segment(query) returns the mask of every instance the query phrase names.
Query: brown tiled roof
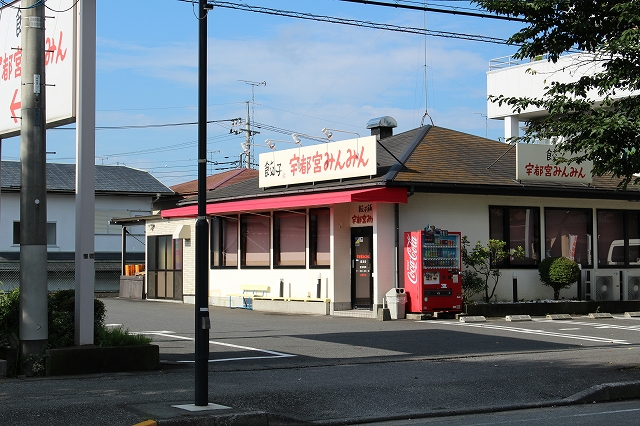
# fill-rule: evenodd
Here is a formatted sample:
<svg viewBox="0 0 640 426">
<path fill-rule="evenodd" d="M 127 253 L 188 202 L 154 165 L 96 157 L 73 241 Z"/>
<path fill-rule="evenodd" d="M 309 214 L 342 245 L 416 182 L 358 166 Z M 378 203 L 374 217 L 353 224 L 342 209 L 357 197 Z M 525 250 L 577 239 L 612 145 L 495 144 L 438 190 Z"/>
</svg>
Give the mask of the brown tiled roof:
<svg viewBox="0 0 640 426">
<path fill-rule="evenodd" d="M 398 173 L 393 180 L 394 184 L 422 185 L 454 188 L 467 187 L 483 188 L 490 193 L 498 188 L 520 190 L 525 190 L 608 192 L 615 191 L 619 181 L 608 176 L 594 177 L 591 185 L 544 182 L 527 182 L 515 180 L 516 150 L 512 145 L 444 128 L 431 127 L 405 163 L 406 168 Z M 630 185 L 628 191 L 636 194 L 640 188 Z"/>
<path fill-rule="evenodd" d="M 242 168 L 240 169 L 234 169 L 206 177 L 206 190 L 209 191 L 225 187 L 226 186 L 235 184 L 258 176 L 258 171 L 253 169 Z M 195 180 L 183 183 L 172 186 L 171 189 L 178 194 L 183 195 L 192 195 L 197 194 L 198 188 L 198 180 Z"/>
<path fill-rule="evenodd" d="M 595 177 L 590 185 L 567 183 L 515 181 L 515 147 L 508 144 L 440 127 L 425 126 L 383 139 L 377 149 L 378 172 L 376 176 L 368 176 L 331 181 L 291 185 L 283 187 L 259 188 L 257 173 L 251 178 L 222 186 L 207 192 L 207 201 L 218 201 L 300 193 L 335 190 L 384 185 L 405 187 L 416 192 L 432 192 L 471 193 L 489 195 L 503 195 L 583 198 L 640 199 L 640 187 L 630 185 L 626 191 L 617 190 L 618 181 L 608 177 Z M 185 199 L 183 205 L 194 203 L 198 197 L 192 196 Z M 404 161 L 404 167 L 398 164 L 398 160 Z"/>
</svg>

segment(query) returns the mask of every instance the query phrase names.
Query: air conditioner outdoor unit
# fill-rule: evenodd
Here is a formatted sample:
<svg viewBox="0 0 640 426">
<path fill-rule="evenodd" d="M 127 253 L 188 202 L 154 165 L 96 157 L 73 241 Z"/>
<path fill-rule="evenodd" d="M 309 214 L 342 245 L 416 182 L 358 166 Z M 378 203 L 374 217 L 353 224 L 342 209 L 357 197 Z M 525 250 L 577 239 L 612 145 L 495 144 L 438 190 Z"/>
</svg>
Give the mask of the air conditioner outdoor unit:
<svg viewBox="0 0 640 426">
<path fill-rule="evenodd" d="M 624 300 L 640 300 L 640 270 L 634 270 L 625 270 L 622 275 L 623 293 Z"/>
<path fill-rule="evenodd" d="M 595 270 L 595 278 L 592 282 L 592 287 L 591 296 L 593 300 L 600 301 L 613 301 L 620 300 L 620 275 L 618 270 Z"/>
<path fill-rule="evenodd" d="M 581 274 L 579 290 L 579 294 L 578 296 L 580 300 L 590 300 L 594 297 L 591 293 L 592 289 L 592 281 L 594 277 L 593 270 L 591 269 L 582 269 Z"/>
</svg>

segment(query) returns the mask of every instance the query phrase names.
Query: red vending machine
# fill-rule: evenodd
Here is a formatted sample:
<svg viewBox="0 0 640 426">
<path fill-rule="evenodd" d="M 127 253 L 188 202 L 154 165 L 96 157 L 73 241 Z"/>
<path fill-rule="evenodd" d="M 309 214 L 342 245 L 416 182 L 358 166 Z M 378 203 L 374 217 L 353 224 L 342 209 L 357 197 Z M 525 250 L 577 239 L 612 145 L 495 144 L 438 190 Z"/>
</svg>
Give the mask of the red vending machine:
<svg viewBox="0 0 640 426">
<path fill-rule="evenodd" d="M 406 311 L 413 313 L 432 313 L 437 312 L 458 313 L 462 312 L 462 281 L 460 272 L 462 267 L 461 244 L 461 234 L 457 232 L 451 232 L 431 227 L 424 230 L 405 232 L 404 237 L 404 257 L 405 261 L 404 282 L 407 299 Z"/>
</svg>

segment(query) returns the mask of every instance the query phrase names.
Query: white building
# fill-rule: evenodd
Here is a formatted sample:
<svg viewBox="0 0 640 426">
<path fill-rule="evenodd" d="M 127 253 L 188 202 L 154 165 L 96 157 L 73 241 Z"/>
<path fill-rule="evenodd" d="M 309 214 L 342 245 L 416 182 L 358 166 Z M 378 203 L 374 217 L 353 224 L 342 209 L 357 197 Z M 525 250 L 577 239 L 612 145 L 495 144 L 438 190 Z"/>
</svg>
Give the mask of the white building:
<svg viewBox="0 0 640 426">
<path fill-rule="evenodd" d="M 119 280 L 123 244 L 122 226 L 109 224 L 112 217 L 130 217 L 151 215 L 153 201 L 162 195 L 169 195 L 173 192 L 147 172 L 124 166 L 105 166 L 97 165 L 95 176 L 95 244 L 96 290 L 117 290 Z M 74 278 L 75 246 L 75 165 L 48 163 L 47 168 L 47 246 L 50 290 L 72 287 Z M 20 263 L 20 162 L 1 161 L 0 222 L 0 282 L 11 287 L 18 284 Z M 144 226 L 128 228 L 126 236 L 126 248 L 131 262 L 144 263 Z"/>
<path fill-rule="evenodd" d="M 511 57 L 504 57 L 491 60 L 487 74 L 487 96 L 523 97 L 542 98 L 547 89 L 552 82 L 567 83 L 576 81 L 583 76 L 590 76 L 602 71 L 602 61 L 598 61 L 593 54 L 578 53 L 561 56 L 555 64 L 544 58 L 533 61 L 527 61 L 515 60 Z M 529 121 L 547 115 L 547 111 L 532 106 L 521 112 L 514 112 L 508 104 L 500 105 L 489 100 L 487 104 L 487 118 L 504 120 L 505 139 L 519 135 L 519 122 Z M 598 104 L 605 97 L 593 91 L 587 95 Z M 617 89 L 612 98 L 616 99 L 629 96 L 630 92 Z"/>
<path fill-rule="evenodd" d="M 625 280 L 640 273 L 636 240 L 640 241 L 640 191 L 634 186 L 625 191 L 616 191 L 617 180 L 558 175 L 554 181 L 528 180 L 526 175 L 516 180 L 516 153 L 506 144 L 443 128 L 426 126 L 392 136 L 393 120 L 384 119 L 368 126 L 378 138 L 372 152 L 361 147 L 354 150 L 362 159 L 376 162 L 375 172 L 346 177 L 331 176 L 329 181 L 311 172 L 315 165 L 337 169 L 339 155 L 331 143 L 311 146 L 323 157 L 320 163 L 300 147 L 285 151 L 262 164 L 259 177 L 207 192 L 207 213 L 211 230 L 209 257 L 209 303 L 216 306 L 237 303 L 248 288 L 265 297 L 253 301 L 254 309 L 339 315 L 357 309 L 375 316 L 388 290 L 403 286 L 403 233 L 432 225 L 468 236 L 469 241 L 486 243 L 490 238 L 507 241 L 508 249 L 523 245 L 528 256 L 522 260 L 506 259 L 497 291 L 497 300 L 512 300 L 512 276 L 518 276 L 518 299 L 551 299 L 553 290 L 540 284 L 537 265 L 546 256 L 572 256 L 583 268 L 585 279 L 560 294 L 567 299 L 608 298 L 612 300 L 640 299 L 640 291 L 632 292 Z M 147 294 L 149 298 L 171 298 L 194 304 L 196 199 L 188 199 L 176 208 L 162 211 L 160 217 L 147 219 Z M 364 275 L 357 271 L 356 256 L 363 247 L 371 260 Z M 595 284 L 595 275 L 615 276 L 607 292 Z M 265 185 L 261 180 L 279 174 L 283 177 L 278 186 Z M 290 183 L 291 174 L 309 174 L 307 182 Z M 610 248 L 622 244 L 623 250 L 612 258 Z M 348 151 L 342 151 L 342 166 L 347 166 Z M 529 164 L 538 161 L 535 157 L 528 157 Z M 360 143 L 365 137 L 350 141 Z"/>
</svg>

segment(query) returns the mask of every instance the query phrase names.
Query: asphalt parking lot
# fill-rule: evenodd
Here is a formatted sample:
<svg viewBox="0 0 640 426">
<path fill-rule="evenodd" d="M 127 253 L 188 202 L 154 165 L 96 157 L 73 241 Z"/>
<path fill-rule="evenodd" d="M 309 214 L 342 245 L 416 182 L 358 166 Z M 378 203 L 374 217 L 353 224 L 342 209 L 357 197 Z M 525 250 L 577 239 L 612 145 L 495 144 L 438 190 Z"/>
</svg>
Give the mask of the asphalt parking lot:
<svg viewBox="0 0 640 426">
<path fill-rule="evenodd" d="M 637 350 L 640 343 L 640 319 L 619 315 L 606 319 L 591 319 L 585 316 L 574 317 L 570 320 L 551 320 L 543 318 L 534 318 L 530 321 L 509 322 L 502 318 L 490 318 L 485 322 L 462 322 L 455 320 L 429 320 L 423 321 L 401 320 L 384 322 L 371 319 L 262 313 L 248 310 L 211 307 L 212 329 L 210 333 L 210 361 L 217 369 L 236 368 L 246 365 L 254 366 L 259 359 L 264 366 L 280 364 L 315 365 L 330 363 L 336 360 L 354 362 L 375 360 L 379 362 L 445 357 L 449 358 L 508 353 L 526 353 L 591 349 L 623 349 L 629 353 Z M 122 325 L 132 331 L 149 335 L 160 348 L 162 362 L 168 364 L 187 365 L 193 361 L 193 306 L 180 304 L 104 299 L 107 305 L 107 323 Z"/>
<path fill-rule="evenodd" d="M 356 424 L 369 422 L 546 407 L 623 398 L 640 398 L 640 321 L 619 316 L 607 320 L 578 317 L 564 321 L 536 318 L 528 322 L 509 322 L 504 319 L 490 319 L 483 323 L 463 323 L 455 320 L 397 321 L 323 316 L 273 314 L 239 309 L 211 307 L 210 358 L 208 378 L 210 402 L 225 408 L 195 417 L 174 406 L 194 403 L 194 305 L 129 300 L 103 299 L 107 308 L 107 323 L 151 336 L 160 348 L 161 371 L 153 372 L 41 378 L 0 379 L 1 424 L 21 425 L 44 424 L 71 426 L 83 424 L 130 425 L 150 418 L 169 425 L 223 416 L 223 424 L 279 425 L 288 424 Z"/>
</svg>

